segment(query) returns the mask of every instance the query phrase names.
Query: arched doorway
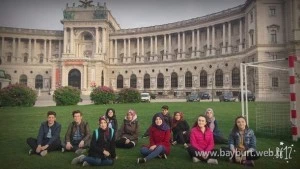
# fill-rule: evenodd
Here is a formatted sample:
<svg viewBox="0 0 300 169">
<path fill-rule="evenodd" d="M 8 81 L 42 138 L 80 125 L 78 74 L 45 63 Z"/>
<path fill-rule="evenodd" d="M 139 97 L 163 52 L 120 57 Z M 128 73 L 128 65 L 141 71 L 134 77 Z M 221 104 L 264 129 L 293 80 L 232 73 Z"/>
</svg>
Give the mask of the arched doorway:
<svg viewBox="0 0 300 169">
<path fill-rule="evenodd" d="M 75 88 L 81 89 L 81 75 L 80 71 L 76 69 L 73 69 L 69 72 L 68 77 L 68 86 L 77 87 Z"/>
</svg>

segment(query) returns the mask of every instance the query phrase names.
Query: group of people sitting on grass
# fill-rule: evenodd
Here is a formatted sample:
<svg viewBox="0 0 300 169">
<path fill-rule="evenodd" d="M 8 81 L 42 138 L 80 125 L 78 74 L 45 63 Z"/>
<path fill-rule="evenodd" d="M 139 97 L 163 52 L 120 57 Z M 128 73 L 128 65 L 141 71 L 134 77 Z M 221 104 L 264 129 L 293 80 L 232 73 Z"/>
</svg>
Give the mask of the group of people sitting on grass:
<svg viewBox="0 0 300 169">
<path fill-rule="evenodd" d="M 235 119 L 234 126 L 229 136 L 228 140 L 223 137 L 220 131 L 212 109 L 209 107 L 203 115 L 199 115 L 191 129 L 184 117 L 183 112 L 174 112 L 173 118 L 170 116 L 168 106 L 164 105 L 161 112 L 155 114 L 152 119 L 152 123 L 142 137 L 149 137 L 149 144 L 142 146 L 140 150 L 142 157 L 137 159 L 137 164 L 145 163 L 154 158 L 158 158 L 167 159 L 171 149 L 171 145 L 182 144 L 191 157 L 193 162 L 206 162 L 210 164 L 218 164 L 217 158 L 220 157 L 219 151 L 215 149 L 215 144 L 227 144 L 227 147 L 222 147 L 222 151 L 230 152 L 229 161 L 249 166 L 254 166 L 254 162 L 258 157 L 256 150 L 256 138 L 252 129 L 248 129 L 245 117 L 239 116 Z M 69 151 L 73 151 L 80 156 L 73 159 L 71 164 L 82 164 L 82 166 L 92 165 L 96 166 L 109 165 L 113 165 L 115 160 L 117 159 L 116 148 L 132 148 L 136 146 L 138 142 L 139 124 L 137 118 L 137 113 L 131 109 L 127 112 L 122 124 L 119 129 L 116 117 L 116 113 L 114 109 L 108 108 L 104 116 L 99 117 L 99 127 L 91 132 L 88 123 L 82 119 L 82 114 L 79 110 L 73 111 L 73 121 L 68 127 L 65 137 L 65 141 L 61 143 L 60 137 L 61 125 L 56 120 L 56 113 L 52 111 L 47 112 L 47 121 L 41 123 L 37 139 L 33 138 L 28 138 L 27 143 L 31 148 L 28 154 L 36 154 L 44 156 L 50 151 L 61 150 L 62 152 Z M 87 149 L 88 153 L 84 155 Z"/>
</svg>

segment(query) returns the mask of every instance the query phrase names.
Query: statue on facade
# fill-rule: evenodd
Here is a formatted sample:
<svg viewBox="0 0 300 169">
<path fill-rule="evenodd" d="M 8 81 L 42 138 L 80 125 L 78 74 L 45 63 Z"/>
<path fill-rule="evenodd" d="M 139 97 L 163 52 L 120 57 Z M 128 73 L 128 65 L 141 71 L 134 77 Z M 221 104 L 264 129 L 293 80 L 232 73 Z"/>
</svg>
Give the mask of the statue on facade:
<svg viewBox="0 0 300 169">
<path fill-rule="evenodd" d="M 64 19 L 69 20 L 74 19 L 74 13 L 70 11 L 65 11 L 63 12 L 64 16 Z"/>
<path fill-rule="evenodd" d="M 79 7 L 84 7 L 85 8 L 95 6 L 90 3 L 94 2 L 91 0 L 80 0 L 79 2 L 83 4 L 79 5 Z"/>
<path fill-rule="evenodd" d="M 107 17 L 106 10 L 101 10 L 97 9 L 99 10 L 95 10 L 94 15 L 94 19 L 106 19 Z"/>
</svg>

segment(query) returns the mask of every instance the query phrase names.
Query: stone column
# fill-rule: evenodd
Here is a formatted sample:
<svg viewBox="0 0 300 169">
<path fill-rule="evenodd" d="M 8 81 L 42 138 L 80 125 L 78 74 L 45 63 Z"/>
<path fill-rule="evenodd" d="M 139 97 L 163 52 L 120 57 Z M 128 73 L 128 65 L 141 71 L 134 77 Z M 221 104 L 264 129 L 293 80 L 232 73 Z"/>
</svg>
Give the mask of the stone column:
<svg viewBox="0 0 300 169">
<path fill-rule="evenodd" d="M 216 52 L 215 54 L 216 49 L 215 40 L 215 27 L 213 24 L 212 29 L 212 55 L 215 56 Z"/>
<path fill-rule="evenodd" d="M 185 37 L 185 32 L 183 32 L 182 35 L 182 50 L 183 52 L 182 57 L 185 58 L 186 46 L 185 40 L 186 42 Z"/>
<path fill-rule="evenodd" d="M 33 58 L 32 57 L 32 48 L 31 39 L 28 39 L 28 59 L 29 57 L 31 62 Z"/>
<path fill-rule="evenodd" d="M 67 27 L 65 27 L 64 30 L 64 38 L 63 42 L 64 46 L 63 49 L 63 53 L 67 53 Z"/>
<path fill-rule="evenodd" d="M 193 59 L 195 56 L 195 30 L 192 30 L 192 50 L 191 53 L 192 51 L 191 56 Z"/>
<path fill-rule="evenodd" d="M 51 59 L 52 57 L 52 41 L 53 40 L 49 39 L 49 54 L 48 58 Z"/>
<path fill-rule="evenodd" d="M 73 54 L 74 52 L 75 54 L 74 49 L 74 28 L 73 27 L 69 28 L 71 29 L 70 32 L 70 52 L 68 52 Z"/>
<path fill-rule="evenodd" d="M 124 44 L 123 45 L 124 54 L 123 61 L 123 63 L 126 58 L 127 60 L 126 56 L 127 57 L 126 42 L 126 39 L 123 39 Z"/>
<path fill-rule="evenodd" d="M 62 54 L 61 47 L 61 40 L 58 40 L 59 50 L 59 58 L 61 58 L 61 52 Z"/>
<path fill-rule="evenodd" d="M 62 75 L 61 80 L 61 86 L 67 86 L 68 85 L 67 82 L 68 77 L 66 77 L 66 72 L 64 64 L 62 64 L 61 73 L 61 77 Z"/>
<path fill-rule="evenodd" d="M 224 22 L 223 24 L 223 28 L 222 41 L 223 45 L 222 50 L 222 54 L 225 54 L 226 52 L 226 35 L 225 37 L 226 33 L 226 27 Z"/>
<path fill-rule="evenodd" d="M 129 37 L 128 42 L 128 62 L 126 63 L 131 63 L 131 51 L 130 46 L 131 48 L 131 41 Z"/>
<path fill-rule="evenodd" d="M 87 82 L 88 68 L 86 62 L 84 65 L 83 63 L 84 70 L 84 74 L 83 81 L 84 79 L 83 84 L 83 88 L 86 89 L 87 89 Z"/>
<path fill-rule="evenodd" d="M 157 34 L 155 37 L 155 55 L 159 54 L 158 53 L 158 49 L 157 38 Z"/>
<path fill-rule="evenodd" d="M 142 56 L 145 56 L 144 49 L 144 37 L 142 37 Z"/>
<path fill-rule="evenodd" d="M 95 27 L 96 37 L 95 41 L 96 47 L 96 52 L 94 53 L 99 54 L 99 27 Z"/>
<path fill-rule="evenodd" d="M 169 34 L 169 38 L 168 41 L 169 39 L 168 46 L 169 44 L 168 49 L 169 47 L 168 52 L 168 56 L 169 54 L 168 59 L 169 61 L 171 59 L 172 49 L 172 36 L 173 35 Z"/>
<path fill-rule="evenodd" d="M 240 53 L 243 49 L 242 42 L 243 44 L 242 31 L 242 17 L 239 22 L 239 36 L 240 42 L 239 47 L 239 51 Z"/>
<path fill-rule="evenodd" d="M 21 58 L 21 38 L 18 38 L 18 43 L 17 56 L 19 58 Z"/>
<path fill-rule="evenodd" d="M 111 64 L 112 62 L 113 64 L 113 41 L 114 40 L 110 39 L 110 46 L 109 44 L 110 48 L 110 59 L 109 59 Z"/>
<path fill-rule="evenodd" d="M 102 28 L 102 53 L 104 53 L 105 55 L 106 51 L 106 28 Z"/>
<path fill-rule="evenodd" d="M 38 40 L 34 39 L 33 53 L 33 57 L 36 57 L 38 61 L 39 59 L 36 54 L 36 45 L 37 47 L 36 42 Z"/>
<path fill-rule="evenodd" d="M 6 37 L 2 36 L 1 49 L 1 57 L 5 56 L 4 55 L 4 42 L 5 38 Z"/>
<path fill-rule="evenodd" d="M 211 28 L 207 27 L 207 47 L 206 56 L 209 56 L 210 54 L 210 49 L 211 51 L 210 46 L 210 37 L 209 39 L 210 33 L 210 29 Z"/>
<path fill-rule="evenodd" d="M 179 59 L 181 55 L 181 51 L 182 53 L 180 46 L 181 46 L 180 43 L 181 42 L 180 39 L 180 32 L 178 32 L 178 39 L 177 37 L 178 43 L 177 41 L 178 45 L 178 50 L 177 59 Z"/>
<path fill-rule="evenodd" d="M 167 53 L 167 43 L 166 34 L 164 34 L 164 55 L 168 54 Z"/>
<path fill-rule="evenodd" d="M 230 53 L 231 53 L 231 22 L 228 22 L 228 47 L 227 52 Z"/>
<path fill-rule="evenodd" d="M 154 37 L 150 36 L 150 54 L 152 57 L 153 53 L 153 38 Z"/>
<path fill-rule="evenodd" d="M 115 49 L 114 60 L 115 65 L 117 62 L 118 54 L 117 50 L 118 46 L 117 43 L 117 39 L 115 39 L 115 46 L 114 44 Z"/>
<path fill-rule="evenodd" d="M 47 57 L 47 51 L 46 47 L 47 41 L 48 40 L 44 39 L 44 59 L 48 60 L 46 59 Z"/>
<path fill-rule="evenodd" d="M 197 52 L 197 57 L 200 57 L 200 31 L 201 30 L 197 29 L 197 50 L 196 48 Z"/>
<path fill-rule="evenodd" d="M 15 49 L 16 51 L 16 45 L 15 38 L 13 36 L 12 47 L 12 57 L 16 57 L 15 54 L 16 54 Z"/>
<path fill-rule="evenodd" d="M 139 36 L 137 39 L 137 56 L 140 56 L 140 49 L 139 44 L 140 44 L 139 40 Z"/>
</svg>

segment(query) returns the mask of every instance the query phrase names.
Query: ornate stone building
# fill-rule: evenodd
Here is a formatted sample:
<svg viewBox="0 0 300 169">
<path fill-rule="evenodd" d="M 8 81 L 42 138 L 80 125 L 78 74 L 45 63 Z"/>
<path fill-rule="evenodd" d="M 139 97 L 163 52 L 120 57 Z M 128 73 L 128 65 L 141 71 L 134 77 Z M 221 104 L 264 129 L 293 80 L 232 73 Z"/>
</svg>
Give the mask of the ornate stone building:
<svg viewBox="0 0 300 169">
<path fill-rule="evenodd" d="M 0 41 L 1 69 L 5 70 L 12 83 L 22 83 L 36 89 L 42 89 L 42 91 L 53 91 L 59 86 L 74 86 L 80 88 L 84 94 L 88 94 L 94 84 L 109 86 L 116 90 L 127 87 L 136 88 L 141 91 L 149 91 L 161 95 L 169 95 L 184 96 L 192 92 L 212 92 L 216 95 L 223 91 L 233 91 L 235 95 L 240 89 L 240 74 L 239 65 L 243 62 L 263 61 L 285 57 L 291 53 L 300 55 L 300 2 L 296 0 L 247 0 L 245 4 L 205 16 L 163 25 L 128 29 L 121 29 L 115 18 L 105 5 L 95 5 L 86 0 L 80 5 L 65 8 L 61 22 L 64 26 L 64 31 L 57 31 L 0 27 Z"/>
</svg>

